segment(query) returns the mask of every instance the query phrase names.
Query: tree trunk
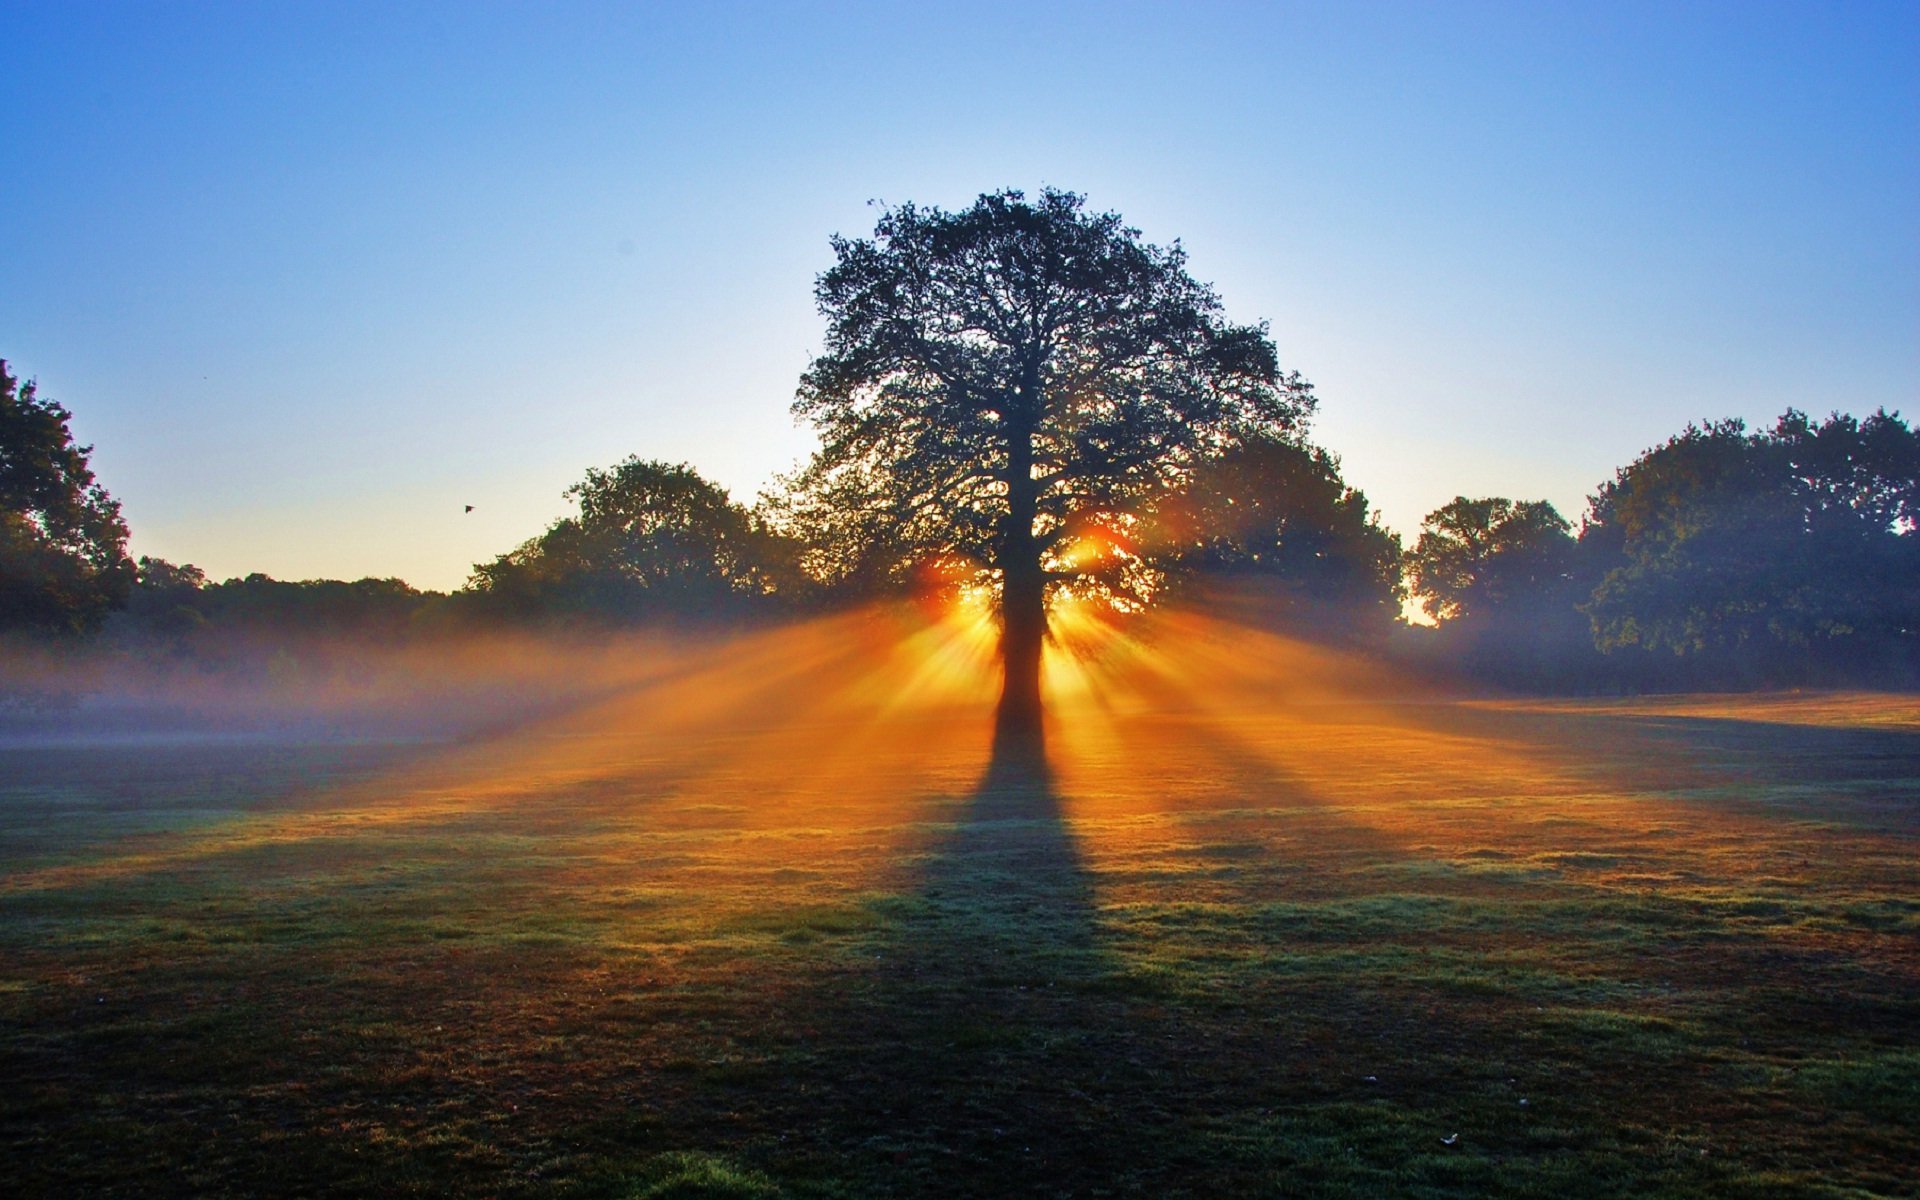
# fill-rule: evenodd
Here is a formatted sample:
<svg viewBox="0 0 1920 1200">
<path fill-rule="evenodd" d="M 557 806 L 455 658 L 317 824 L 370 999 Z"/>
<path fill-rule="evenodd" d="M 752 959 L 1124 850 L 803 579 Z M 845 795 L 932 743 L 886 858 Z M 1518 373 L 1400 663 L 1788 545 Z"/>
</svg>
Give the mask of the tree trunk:
<svg viewBox="0 0 1920 1200">
<path fill-rule="evenodd" d="M 1040 675 L 1046 628 L 1044 579 L 1037 562 L 1017 568 L 1010 564 L 1003 573 L 1002 632 L 1003 685 L 997 716 L 997 734 L 1008 742 L 1031 741 L 1037 743 L 1041 735 L 1042 717 Z"/>
<path fill-rule="evenodd" d="M 1046 631 L 1045 574 L 1040 558 L 1041 545 L 1034 532 L 1039 492 L 1032 475 L 1034 415 L 1039 403 L 1037 379 L 1030 379 L 1013 406 L 1008 423 L 1009 449 L 1007 469 L 1008 509 L 1000 546 L 1003 685 L 997 716 L 996 735 L 1004 744 L 1040 746 L 1042 734 L 1040 671 Z"/>
</svg>

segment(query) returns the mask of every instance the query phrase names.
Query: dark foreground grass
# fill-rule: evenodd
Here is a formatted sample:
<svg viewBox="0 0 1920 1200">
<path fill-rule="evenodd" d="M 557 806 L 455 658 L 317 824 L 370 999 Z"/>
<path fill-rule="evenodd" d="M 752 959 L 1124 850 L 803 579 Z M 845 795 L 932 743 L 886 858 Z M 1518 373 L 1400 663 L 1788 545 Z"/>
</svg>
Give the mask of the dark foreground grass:
<svg viewBox="0 0 1920 1200">
<path fill-rule="evenodd" d="M 1881 697 L 1524 708 L 1306 697 L 1190 703 L 1143 684 L 1130 704 L 1064 711 L 1046 764 L 992 758 L 977 710 L 880 714 L 818 702 L 827 668 L 756 676 L 715 713 L 755 714 L 760 724 L 674 725 L 679 699 L 657 695 L 513 738 L 458 748 L 155 744 L 0 750 L 0 1139 L 11 1195 L 767 1197 L 926 1195 L 1847 1197 L 1914 1194 L 1920 1153 L 1920 705 Z"/>
</svg>

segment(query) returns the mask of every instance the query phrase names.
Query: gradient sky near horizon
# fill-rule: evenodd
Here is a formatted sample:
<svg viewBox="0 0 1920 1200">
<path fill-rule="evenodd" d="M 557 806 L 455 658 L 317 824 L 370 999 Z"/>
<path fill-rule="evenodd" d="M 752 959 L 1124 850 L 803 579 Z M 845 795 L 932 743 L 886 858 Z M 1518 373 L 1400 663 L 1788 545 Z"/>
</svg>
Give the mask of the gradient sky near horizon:
<svg viewBox="0 0 1920 1200">
<path fill-rule="evenodd" d="M 260 570 L 281 578 L 393 576 L 444 589 L 564 514 L 567 485 L 630 454 L 688 462 L 747 500 L 810 451 L 812 436 L 788 415 L 796 379 L 823 338 L 811 282 L 831 262 L 828 235 L 869 233 L 878 200 L 958 207 L 998 187 L 1065 186 L 1165 243 L 1179 238 L 1236 320 L 1268 320 L 1284 363 L 1314 381 L 1322 401 L 1313 432 L 1402 535 L 1455 494 L 1547 498 L 1576 521 L 1588 492 L 1641 451 L 1703 417 L 1920 410 L 1920 4 L 1095 4 L 1 4 L 0 356 L 64 406 L 133 528 L 133 551 L 201 565 L 216 579 Z"/>
</svg>

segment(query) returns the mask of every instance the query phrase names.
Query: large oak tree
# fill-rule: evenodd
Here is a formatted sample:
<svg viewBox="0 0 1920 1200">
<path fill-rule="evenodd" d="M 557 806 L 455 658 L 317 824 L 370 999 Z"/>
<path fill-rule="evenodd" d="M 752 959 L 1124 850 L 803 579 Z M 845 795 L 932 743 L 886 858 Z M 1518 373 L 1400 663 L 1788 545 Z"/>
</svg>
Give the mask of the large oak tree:
<svg viewBox="0 0 1920 1200">
<path fill-rule="evenodd" d="M 1109 574 L 1128 556 L 1122 534 L 1154 500 L 1184 485 L 1197 465 L 1253 437 L 1279 438 L 1296 429 L 1314 403 L 1310 388 L 1297 374 L 1282 373 L 1265 327 L 1230 324 L 1213 289 L 1190 276 L 1182 248 L 1149 245 L 1116 214 L 1089 212 L 1080 195 L 1049 189 L 1032 199 L 1012 190 L 986 194 L 961 212 L 905 205 L 885 210 L 871 238 L 831 240 L 837 262 L 817 279 L 816 301 L 828 324 L 826 347 L 802 378 L 795 409 L 822 434 L 821 450 L 796 481 L 799 503 L 827 513 L 841 537 L 826 540 L 827 572 L 905 573 L 917 563 L 970 564 L 995 586 L 1001 616 L 1003 680 L 998 722 L 1002 735 L 1037 736 L 1041 712 L 1039 680 L 1049 593 L 1063 583 Z"/>
</svg>

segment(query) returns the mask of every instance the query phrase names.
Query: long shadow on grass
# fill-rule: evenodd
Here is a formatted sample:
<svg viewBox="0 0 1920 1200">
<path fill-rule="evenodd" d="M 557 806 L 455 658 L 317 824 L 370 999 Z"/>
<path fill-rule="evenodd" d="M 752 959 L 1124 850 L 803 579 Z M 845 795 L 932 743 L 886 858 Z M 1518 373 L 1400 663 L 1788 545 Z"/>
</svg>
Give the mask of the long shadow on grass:
<svg viewBox="0 0 1920 1200">
<path fill-rule="evenodd" d="M 946 1195 L 1268 1195 L 1278 1185 L 1310 1194 L 1487 1194 L 1520 1177 L 1538 1194 L 1638 1195 L 1675 1180 L 1698 1183 L 1713 1162 L 1637 1155 L 1634 1127 L 1692 1129 L 1696 1065 L 1677 1049 L 1634 1050 L 1631 1068 L 1591 1077 L 1593 1054 L 1627 1055 L 1553 1024 L 1545 1006 L 1578 1013 L 1611 1003 L 1610 979 L 1561 974 L 1526 949 L 1538 938 L 1592 945 L 1615 966 L 1601 927 L 1536 928 L 1496 910 L 1383 893 L 1374 869 L 1423 854 L 1394 833 L 1355 825 L 1275 764 L 1228 734 L 1196 727 L 1185 749 L 1196 770 L 1224 771 L 1248 795 L 1284 801 L 1297 859 L 1256 859 L 1203 895 L 1102 852 L 1100 897 L 1044 756 L 996 745 L 989 769 L 889 903 L 887 927 L 801 1001 L 811 1050 L 787 1060 L 794 1073 L 740 1106 L 748 1126 L 786 1130 L 764 1161 L 784 1180 L 825 1177 L 864 1193 Z M 1197 852 L 1232 827 L 1197 826 L 1171 837 Z M 1113 907 L 1125 877 L 1145 908 Z M 1569 1071 L 1582 1077 L 1581 1094 L 1562 1100 Z M 1600 1163 L 1614 1174 L 1602 1186 L 1590 1177 Z"/>
<path fill-rule="evenodd" d="M 980 1195 L 1201 1194 L 1247 1190 L 1287 1160 L 1265 1149 L 1223 1154 L 1221 1137 L 1276 1105 L 1325 1100 L 1327 1078 L 1344 1074 L 1358 1090 L 1363 1070 L 1345 1064 L 1350 1041 L 1408 1021 L 1391 998 L 1350 1011 L 1319 982 L 1271 977 L 1234 994 L 1214 994 L 1178 963 L 1143 970 L 1099 918 L 1092 880 L 1045 757 L 1037 747 L 995 744 L 989 768 L 892 902 L 886 931 L 863 950 L 872 959 L 834 973 L 804 1005 L 813 1036 L 812 1070 L 761 1100 L 759 1119 L 785 1123 L 791 1135 L 777 1159 L 781 1176 L 803 1178 L 811 1155 L 826 1175 L 891 1194 Z M 1215 760 L 1258 794 L 1300 800 L 1306 790 L 1228 742 L 1206 737 L 1190 748 L 1198 764 Z M 1221 953 L 1257 932 L 1222 913 Z M 1177 906 L 1180 884 L 1160 897 Z M 1351 834 L 1372 845 L 1370 830 Z"/>
<path fill-rule="evenodd" d="M 1100 1146 L 1086 1136 L 1097 1121 L 1117 1033 L 1091 1018 L 1085 990 L 1108 969 L 1095 935 L 1092 887 L 1061 809 L 1043 746 L 996 742 L 986 774 L 924 856 L 869 969 L 862 971 L 818 1023 L 831 1041 L 844 1041 L 836 1090 L 862 1098 L 840 1134 L 856 1143 L 833 1148 L 881 1164 L 896 1185 L 903 1175 L 941 1192 L 967 1178 L 1009 1181 L 1069 1178 L 1090 1165 Z"/>
<path fill-rule="evenodd" d="M 1181 1029 L 1160 999 L 1132 993 L 1122 957 L 1102 943 L 1092 882 L 1041 748 L 996 743 L 985 774 L 918 859 L 888 907 L 886 928 L 861 951 L 870 958 L 829 973 L 803 1002 L 812 1066 L 786 1078 L 759 1117 L 785 1123 L 791 1136 L 773 1157 L 777 1174 L 796 1181 L 815 1171 L 864 1193 L 910 1195 L 1027 1195 L 1144 1194 L 1155 1180 L 1182 1173 L 1176 1127 L 1194 1111 L 1196 1091 L 1219 1086 L 1211 1064 L 1190 1062 L 1195 1030 Z"/>
</svg>

